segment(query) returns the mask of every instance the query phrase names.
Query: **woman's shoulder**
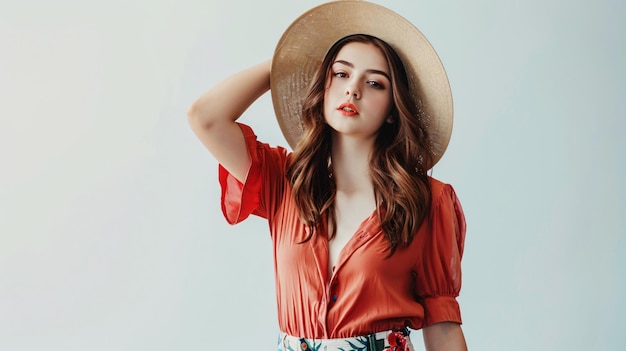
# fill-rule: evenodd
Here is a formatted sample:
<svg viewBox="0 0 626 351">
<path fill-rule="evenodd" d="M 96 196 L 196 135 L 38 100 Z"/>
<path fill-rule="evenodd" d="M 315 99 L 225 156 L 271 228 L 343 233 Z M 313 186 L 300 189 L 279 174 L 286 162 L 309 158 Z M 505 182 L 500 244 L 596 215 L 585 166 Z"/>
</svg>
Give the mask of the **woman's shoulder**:
<svg viewBox="0 0 626 351">
<path fill-rule="evenodd" d="M 428 175 L 429 184 L 431 189 L 432 199 L 434 200 L 438 198 L 444 194 L 445 193 L 450 191 L 454 191 L 451 185 L 449 184 L 429 176 Z"/>
<path fill-rule="evenodd" d="M 435 211 L 442 206 L 446 206 L 443 204 L 448 204 L 454 207 L 457 212 L 462 212 L 461 205 L 455 190 L 452 185 L 431 177 L 428 177 L 431 190 L 431 212 Z"/>
<path fill-rule="evenodd" d="M 465 219 L 463 209 L 460 201 L 452 185 L 433 178 L 429 176 L 429 180 L 431 187 L 431 216 L 441 216 L 450 218 L 454 218 L 463 234 L 465 231 Z"/>
<path fill-rule="evenodd" d="M 270 153 L 275 154 L 280 157 L 285 159 L 292 153 L 289 151 L 285 148 L 281 146 L 273 146 L 259 139 L 253 128 L 246 124 L 239 122 L 237 122 L 246 140 L 246 143 L 250 153 L 255 149 L 260 149 Z"/>
</svg>

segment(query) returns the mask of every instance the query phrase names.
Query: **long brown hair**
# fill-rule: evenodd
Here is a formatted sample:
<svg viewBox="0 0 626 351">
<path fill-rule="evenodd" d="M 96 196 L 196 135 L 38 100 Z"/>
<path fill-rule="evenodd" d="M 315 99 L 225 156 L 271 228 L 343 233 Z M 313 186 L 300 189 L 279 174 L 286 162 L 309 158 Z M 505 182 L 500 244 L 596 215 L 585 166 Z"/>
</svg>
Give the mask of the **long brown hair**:
<svg viewBox="0 0 626 351">
<path fill-rule="evenodd" d="M 428 133 L 423 124 L 422 112 L 410 92 L 406 71 L 397 53 L 385 41 L 369 35 L 356 34 L 342 38 L 331 47 L 314 77 L 307 96 L 303 103 L 302 116 L 304 132 L 289 161 L 287 175 L 300 217 L 311 229 L 311 233 L 305 241 L 310 239 L 315 230 L 324 232 L 322 221 L 324 214 L 333 229 L 328 238 L 333 238 L 336 233 L 334 203 L 336 187 L 328 166 L 332 146 L 331 129 L 325 122 L 323 111 L 324 94 L 331 66 L 341 48 L 351 42 L 371 43 L 384 54 L 390 71 L 393 102 L 392 123 L 384 123 L 378 132 L 373 153 L 370 158 L 370 171 L 379 215 L 383 231 L 390 244 L 390 256 L 394 253 L 397 247 L 407 247 L 429 212 L 431 201 L 431 193 L 425 165 L 431 164 L 430 143 Z"/>
</svg>

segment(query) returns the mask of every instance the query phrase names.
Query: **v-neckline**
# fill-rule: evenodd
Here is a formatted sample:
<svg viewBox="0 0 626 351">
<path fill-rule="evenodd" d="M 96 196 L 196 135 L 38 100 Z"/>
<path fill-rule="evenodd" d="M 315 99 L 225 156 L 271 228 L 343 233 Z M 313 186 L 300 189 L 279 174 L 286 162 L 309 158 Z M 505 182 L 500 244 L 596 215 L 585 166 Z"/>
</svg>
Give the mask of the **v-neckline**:
<svg viewBox="0 0 626 351">
<path fill-rule="evenodd" d="M 373 221 L 376 219 L 378 212 L 375 208 L 370 214 L 361 221 L 354 233 L 352 233 L 339 250 L 336 261 L 331 265 L 330 249 L 331 241 L 328 237 L 328 226 L 327 221 L 325 218 L 324 223 L 326 230 L 325 242 L 326 244 L 326 266 L 328 281 L 330 281 L 334 275 L 354 251 L 364 243 L 363 239 L 373 235 L 372 227 Z"/>
</svg>

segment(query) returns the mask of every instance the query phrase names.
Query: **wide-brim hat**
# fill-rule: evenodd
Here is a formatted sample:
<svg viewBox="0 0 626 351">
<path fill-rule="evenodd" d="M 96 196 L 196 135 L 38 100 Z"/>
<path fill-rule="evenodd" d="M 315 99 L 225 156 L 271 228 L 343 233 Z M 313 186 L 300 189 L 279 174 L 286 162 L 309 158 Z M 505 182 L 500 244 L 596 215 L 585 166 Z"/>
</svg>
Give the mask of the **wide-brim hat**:
<svg viewBox="0 0 626 351">
<path fill-rule="evenodd" d="M 273 56 L 270 81 L 272 100 L 279 125 L 286 140 L 291 147 L 295 148 L 303 132 L 303 125 L 301 119 L 302 105 L 313 77 L 330 47 L 341 38 L 353 34 L 368 34 L 381 39 L 391 45 L 400 57 L 406 69 L 410 85 L 410 90 L 423 113 L 424 124 L 429 132 L 431 140 L 432 165 L 426 165 L 428 170 L 438 162 L 447 147 L 451 135 L 453 118 L 453 107 L 451 90 L 443 65 L 433 47 L 422 33 L 406 19 L 389 9 L 370 2 L 358 0 L 339 0 L 323 4 L 313 8 L 300 16 L 287 28 L 278 43 Z"/>
</svg>

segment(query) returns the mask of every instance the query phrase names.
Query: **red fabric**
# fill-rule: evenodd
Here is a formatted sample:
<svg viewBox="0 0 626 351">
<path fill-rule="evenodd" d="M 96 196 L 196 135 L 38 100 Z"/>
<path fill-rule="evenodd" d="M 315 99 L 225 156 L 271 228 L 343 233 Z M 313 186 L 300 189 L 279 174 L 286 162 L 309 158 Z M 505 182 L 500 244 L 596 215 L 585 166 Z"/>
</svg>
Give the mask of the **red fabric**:
<svg viewBox="0 0 626 351">
<path fill-rule="evenodd" d="M 465 220 L 461 206 L 452 187 L 431 178 L 432 204 L 430 215 L 421 227 L 409 247 L 398 249 L 392 257 L 386 259 L 388 244 L 382 232 L 379 219 L 375 212 L 366 219 L 343 249 L 332 275 L 328 274 L 328 242 L 325 235 L 315 235 L 306 243 L 299 243 L 308 235 L 308 228 L 300 221 L 292 199 L 290 187 L 285 177 L 285 166 L 288 154 L 284 148 L 273 148 L 256 140 L 256 136 L 248 126 L 240 124 L 253 162 L 244 185 L 219 166 L 219 178 L 222 189 L 222 210 L 229 223 L 235 224 L 254 214 L 267 219 L 273 244 L 279 327 L 283 332 L 295 336 L 311 338 L 334 338 L 360 335 L 407 326 L 418 329 L 443 321 L 461 323 L 460 309 L 456 299 L 461 288 L 461 263 L 465 232 Z"/>
</svg>

